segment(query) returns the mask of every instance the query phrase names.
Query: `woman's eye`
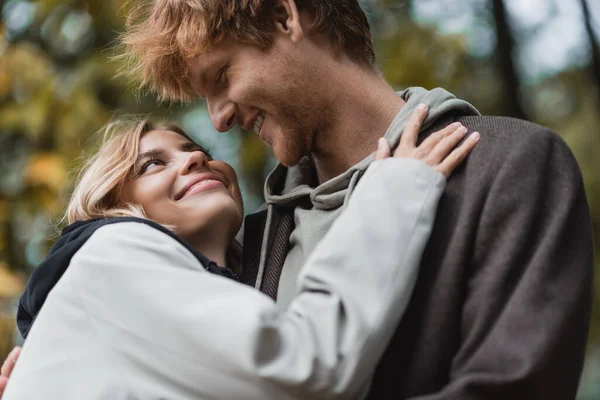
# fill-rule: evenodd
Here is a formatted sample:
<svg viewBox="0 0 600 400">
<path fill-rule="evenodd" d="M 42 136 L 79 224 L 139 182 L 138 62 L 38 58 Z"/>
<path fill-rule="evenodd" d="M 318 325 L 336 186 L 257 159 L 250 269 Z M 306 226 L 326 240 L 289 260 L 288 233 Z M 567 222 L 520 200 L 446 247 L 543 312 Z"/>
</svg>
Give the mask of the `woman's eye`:
<svg viewBox="0 0 600 400">
<path fill-rule="evenodd" d="M 140 170 L 139 174 L 143 174 L 155 168 L 164 164 L 162 161 L 158 160 L 149 160 L 144 164 Z"/>
</svg>

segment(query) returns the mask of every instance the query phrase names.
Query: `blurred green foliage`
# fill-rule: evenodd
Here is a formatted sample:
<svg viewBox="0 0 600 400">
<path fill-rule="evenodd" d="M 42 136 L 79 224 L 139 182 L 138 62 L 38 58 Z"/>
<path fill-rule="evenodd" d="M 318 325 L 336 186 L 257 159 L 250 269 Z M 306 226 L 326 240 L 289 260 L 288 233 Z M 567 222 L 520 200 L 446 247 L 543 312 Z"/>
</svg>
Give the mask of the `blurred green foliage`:
<svg viewBox="0 0 600 400">
<path fill-rule="evenodd" d="M 269 150 L 253 135 L 236 130 L 227 134 L 216 134 L 203 103 L 187 106 L 159 105 L 152 96 L 135 96 L 126 80 L 118 75 L 120 63 L 111 59 L 115 54 L 114 44 L 123 26 L 127 10 L 120 0 L 89 1 L 79 0 L 0 1 L 0 223 L 0 361 L 12 346 L 14 326 L 11 307 L 28 275 L 46 255 L 72 187 L 71 173 L 76 172 L 83 156 L 93 151 L 97 142 L 95 133 L 115 114 L 148 113 L 179 122 L 190 134 L 213 150 L 214 155 L 231 163 L 240 174 L 247 212 L 251 212 L 261 201 L 263 179 L 274 162 Z M 509 26 L 511 14 L 505 22 L 497 17 L 505 5 L 501 0 L 468 0 L 461 5 L 447 0 L 363 0 L 372 22 L 381 69 L 389 82 L 399 89 L 409 86 L 443 87 L 476 105 L 483 114 L 522 115 L 561 134 L 571 147 L 581 166 L 592 212 L 597 249 L 600 249 L 600 106 L 600 70 L 593 63 L 590 44 L 598 46 L 592 30 L 582 32 L 579 50 L 558 68 L 548 72 L 530 72 L 537 62 L 535 54 L 516 55 L 518 49 L 544 47 L 544 42 L 530 44 L 543 25 L 563 17 L 565 2 L 549 1 L 556 6 L 525 28 L 516 23 Z M 596 306 L 581 399 L 600 397 L 600 309 Z M 589 13 L 581 16 L 580 25 L 595 27 Z M 527 15 L 512 15 L 513 20 L 527 20 Z M 572 0 L 574 8 L 584 0 Z M 596 302 L 600 305 L 600 290 L 597 290 Z"/>
</svg>

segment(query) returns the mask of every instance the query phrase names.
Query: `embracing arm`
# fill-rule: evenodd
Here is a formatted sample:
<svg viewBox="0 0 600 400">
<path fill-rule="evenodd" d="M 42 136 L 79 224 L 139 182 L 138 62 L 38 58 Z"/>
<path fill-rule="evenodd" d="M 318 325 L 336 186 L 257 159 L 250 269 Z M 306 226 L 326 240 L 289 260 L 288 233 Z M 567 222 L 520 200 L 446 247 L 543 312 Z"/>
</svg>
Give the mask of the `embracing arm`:
<svg viewBox="0 0 600 400">
<path fill-rule="evenodd" d="M 592 301 L 593 267 L 592 259 L 593 251 L 590 218 L 581 175 L 574 159 L 564 142 L 548 131 L 525 135 L 513 149 L 496 172 L 487 194 L 474 242 L 473 260 L 466 288 L 466 299 L 461 320 L 461 344 L 453 360 L 449 384 L 437 393 L 411 398 L 415 400 L 443 400 L 538 399 L 559 400 L 575 398 L 583 362 Z"/>
<path fill-rule="evenodd" d="M 389 159 L 373 163 L 359 184 L 347 207 L 309 259 L 299 279 L 299 293 L 287 310 L 282 310 L 268 297 L 250 288 L 197 269 L 198 263 L 183 247 L 156 231 L 136 224 L 125 224 L 100 228 L 73 259 L 71 269 L 78 273 L 82 303 L 95 323 L 100 338 L 114 347 L 122 362 L 132 362 L 132 370 L 145 373 L 146 381 L 161 381 L 176 388 L 183 388 L 202 398 L 319 398 L 356 397 L 364 387 L 404 310 L 414 283 L 421 256 L 430 234 L 438 201 L 445 183 L 445 178 L 477 143 L 477 135 L 459 147 L 454 148 L 467 131 L 454 126 L 445 128 L 415 148 L 419 124 L 412 124 L 393 157 L 421 158 L 424 162 L 413 159 Z M 387 157 L 381 140 L 377 158 Z M 420 119 L 427 112 L 421 109 Z"/>
<path fill-rule="evenodd" d="M 163 234 L 141 224 L 125 223 L 104 227 L 98 230 L 75 257 L 70 267 L 78 272 L 82 302 L 90 316 L 95 319 L 99 335 L 128 356 L 170 383 L 188 375 L 197 385 L 197 393 L 219 393 L 224 398 L 273 396 L 281 399 L 288 395 L 325 398 L 356 395 L 375 366 L 404 309 L 410 295 L 423 249 L 429 237 L 438 200 L 445 183 L 443 176 L 421 162 L 407 159 L 390 159 L 374 163 L 359 185 L 346 211 L 338 220 L 308 262 L 299 280 L 299 293 L 288 310 L 281 310 L 267 297 L 253 289 L 197 269 L 197 262 L 185 249 Z M 195 367 L 189 372 L 158 365 L 139 351 L 133 351 L 140 339 L 162 349 L 162 357 L 179 358 L 173 365 L 183 365 L 181 359 L 187 360 Z M 402 254 L 403 261 L 398 269 L 397 254 Z"/>
</svg>

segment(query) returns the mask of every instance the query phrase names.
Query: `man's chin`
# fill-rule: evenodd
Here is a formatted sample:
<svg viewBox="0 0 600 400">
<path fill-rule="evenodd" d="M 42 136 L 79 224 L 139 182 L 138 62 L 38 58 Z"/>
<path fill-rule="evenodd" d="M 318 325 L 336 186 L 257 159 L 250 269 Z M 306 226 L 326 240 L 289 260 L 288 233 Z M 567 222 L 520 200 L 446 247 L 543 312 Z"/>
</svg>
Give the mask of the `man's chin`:
<svg viewBox="0 0 600 400">
<path fill-rule="evenodd" d="M 271 143 L 272 150 L 275 156 L 282 165 L 289 168 L 298 165 L 301 161 L 308 153 L 307 149 L 297 132 L 289 133 L 287 137 L 277 136 L 274 137 Z"/>
<path fill-rule="evenodd" d="M 298 165 L 304 156 L 284 151 L 277 151 L 275 148 L 273 151 L 275 156 L 282 165 L 288 168 Z"/>
</svg>

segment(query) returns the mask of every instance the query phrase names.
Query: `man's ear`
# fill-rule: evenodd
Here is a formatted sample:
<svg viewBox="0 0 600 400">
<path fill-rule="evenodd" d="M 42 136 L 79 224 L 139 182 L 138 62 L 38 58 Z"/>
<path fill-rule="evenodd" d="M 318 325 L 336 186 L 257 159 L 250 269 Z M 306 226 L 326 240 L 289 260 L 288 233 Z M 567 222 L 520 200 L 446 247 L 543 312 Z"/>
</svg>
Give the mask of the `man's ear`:
<svg viewBox="0 0 600 400">
<path fill-rule="evenodd" d="M 304 34 L 300 21 L 300 16 L 296 4 L 294 0 L 277 0 L 274 10 L 275 26 L 277 31 L 289 36 L 293 42 L 298 43 L 303 38 Z"/>
</svg>

